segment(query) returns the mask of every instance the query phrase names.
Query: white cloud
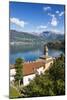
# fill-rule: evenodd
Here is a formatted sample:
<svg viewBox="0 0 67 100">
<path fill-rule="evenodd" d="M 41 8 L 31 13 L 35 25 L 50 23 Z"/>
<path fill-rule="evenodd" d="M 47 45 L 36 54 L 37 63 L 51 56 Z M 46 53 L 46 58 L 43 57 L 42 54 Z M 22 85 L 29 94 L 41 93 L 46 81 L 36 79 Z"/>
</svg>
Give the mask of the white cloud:
<svg viewBox="0 0 67 100">
<path fill-rule="evenodd" d="M 56 13 L 59 14 L 59 11 L 57 9 Z"/>
<path fill-rule="evenodd" d="M 54 17 L 56 15 L 49 13 L 48 14 L 49 16 Z"/>
<path fill-rule="evenodd" d="M 20 27 L 24 28 L 24 25 L 28 23 L 22 20 L 17 19 L 19 18 L 12 17 L 14 18 L 10 18 L 10 23 L 12 23 Z"/>
<path fill-rule="evenodd" d="M 46 29 L 48 27 L 45 25 L 41 25 L 36 28 L 38 29 Z"/>
<path fill-rule="evenodd" d="M 56 18 L 55 14 L 48 13 L 48 14 L 51 18 L 50 24 L 53 26 L 57 26 L 58 22 L 57 18 Z"/>
<path fill-rule="evenodd" d="M 64 12 L 62 12 L 60 13 L 59 14 L 60 17 L 64 15 Z"/>
<path fill-rule="evenodd" d="M 51 10 L 51 7 L 47 6 L 49 7 L 43 7 L 43 8 L 45 11 L 50 10 Z"/>
<path fill-rule="evenodd" d="M 51 24 L 53 26 L 57 26 L 58 22 L 56 17 L 54 17 L 56 16 L 52 17 Z"/>
<path fill-rule="evenodd" d="M 59 30 L 55 28 L 54 28 L 52 29 L 51 30 L 51 31 L 57 33 L 57 34 L 60 33 L 60 30 Z"/>
<path fill-rule="evenodd" d="M 60 17 L 64 15 L 64 12 L 63 11 L 61 12 L 60 13 L 57 9 L 56 14 L 58 14 L 59 17 L 60 15 Z"/>
<path fill-rule="evenodd" d="M 51 31 L 56 33 L 57 34 L 64 34 L 64 30 L 61 31 L 61 30 L 54 28 L 52 28 Z"/>
<path fill-rule="evenodd" d="M 37 36 L 38 35 L 44 31 L 47 30 L 47 25 L 40 25 L 36 27 L 35 32 L 36 34 L 37 32 Z"/>
</svg>

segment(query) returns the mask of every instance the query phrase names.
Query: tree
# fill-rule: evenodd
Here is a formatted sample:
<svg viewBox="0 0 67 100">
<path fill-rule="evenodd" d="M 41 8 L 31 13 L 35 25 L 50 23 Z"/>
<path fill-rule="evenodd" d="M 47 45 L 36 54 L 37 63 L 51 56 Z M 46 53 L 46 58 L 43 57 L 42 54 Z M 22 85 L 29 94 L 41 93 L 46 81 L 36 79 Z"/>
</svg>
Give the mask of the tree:
<svg viewBox="0 0 67 100">
<path fill-rule="evenodd" d="M 64 89 L 65 91 L 65 69 L 64 60 L 64 56 L 62 55 L 56 59 L 53 64 L 53 66 L 52 64 L 48 72 L 49 74 L 50 79 L 53 81 L 53 90 L 56 95 L 64 95 L 65 93 Z"/>
<path fill-rule="evenodd" d="M 39 75 L 35 75 L 37 76 L 34 78 L 35 79 L 29 82 L 31 83 L 23 88 L 25 96 L 29 97 L 42 96 L 47 96 L 60 95 L 64 95 L 65 93 L 65 75 L 64 71 L 65 73 L 64 68 L 65 70 L 64 66 L 64 62 L 63 58 L 65 57 L 62 56 L 58 58 L 54 61 L 53 65 L 51 65 L 50 69 L 43 74 Z"/>
<path fill-rule="evenodd" d="M 20 82 L 23 78 L 23 60 L 21 58 L 17 58 L 16 60 L 15 67 L 16 72 L 15 77 L 15 82 L 16 82 L 18 86 L 20 86 Z"/>
<path fill-rule="evenodd" d="M 52 64 L 49 70 L 50 78 L 53 78 L 51 79 L 55 81 L 59 79 L 60 79 L 64 80 L 65 78 L 65 73 L 64 75 L 65 70 L 64 61 L 64 56 L 61 56 L 55 60 L 53 64 L 53 66 Z"/>
<path fill-rule="evenodd" d="M 25 93 L 23 93 L 29 97 L 43 96 L 55 95 L 53 92 L 53 90 L 52 85 L 53 87 L 52 83 L 53 85 L 52 81 L 47 78 L 43 75 L 37 75 L 34 80 L 32 80 L 28 86 L 24 87 Z"/>
<path fill-rule="evenodd" d="M 58 91 L 57 90 L 57 95 L 63 95 L 65 92 L 65 84 L 63 80 L 59 79 L 58 81 L 57 79 L 57 87 L 56 87 Z"/>
</svg>

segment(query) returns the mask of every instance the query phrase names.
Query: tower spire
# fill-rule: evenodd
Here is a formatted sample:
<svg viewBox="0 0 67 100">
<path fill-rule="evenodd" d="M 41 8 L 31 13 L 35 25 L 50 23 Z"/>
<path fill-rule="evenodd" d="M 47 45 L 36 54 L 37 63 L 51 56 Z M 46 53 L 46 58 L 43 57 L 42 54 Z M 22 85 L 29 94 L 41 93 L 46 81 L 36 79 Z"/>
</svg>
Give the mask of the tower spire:
<svg viewBox="0 0 67 100">
<path fill-rule="evenodd" d="M 47 44 L 45 48 L 45 54 L 47 58 L 48 55 L 48 49 Z"/>
</svg>

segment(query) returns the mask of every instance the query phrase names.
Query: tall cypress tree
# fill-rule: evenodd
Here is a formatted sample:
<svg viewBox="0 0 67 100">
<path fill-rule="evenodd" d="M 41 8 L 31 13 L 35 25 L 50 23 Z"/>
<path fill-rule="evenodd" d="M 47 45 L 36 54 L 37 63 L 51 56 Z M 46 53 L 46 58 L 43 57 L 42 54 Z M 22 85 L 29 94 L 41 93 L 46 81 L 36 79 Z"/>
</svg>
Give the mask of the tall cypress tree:
<svg viewBox="0 0 67 100">
<path fill-rule="evenodd" d="M 23 60 L 21 58 L 17 58 L 16 60 L 15 67 L 16 72 L 15 77 L 15 82 L 16 82 L 18 86 L 20 86 L 20 82 L 23 78 Z"/>
</svg>

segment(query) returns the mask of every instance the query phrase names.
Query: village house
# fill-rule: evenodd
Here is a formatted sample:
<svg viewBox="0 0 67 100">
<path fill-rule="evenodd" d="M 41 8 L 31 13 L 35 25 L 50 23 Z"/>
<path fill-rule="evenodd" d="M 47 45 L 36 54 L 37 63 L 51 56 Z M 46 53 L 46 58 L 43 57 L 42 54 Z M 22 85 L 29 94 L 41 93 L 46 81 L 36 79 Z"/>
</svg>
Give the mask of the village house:
<svg viewBox="0 0 67 100">
<path fill-rule="evenodd" d="M 23 85 L 25 86 L 29 84 L 30 80 L 35 79 L 33 78 L 37 75 L 35 74 L 39 74 L 40 76 L 40 74 L 45 72 L 45 71 L 49 69 L 51 63 L 52 65 L 53 63 L 53 58 L 48 55 L 48 48 L 46 45 L 45 50 L 45 55 L 44 55 L 40 57 L 38 57 L 40 58 L 35 61 L 29 62 L 24 62 L 23 65 Z M 13 64 L 10 69 L 10 81 L 13 81 L 14 79 L 14 75 L 16 74 L 15 69 Z"/>
</svg>

